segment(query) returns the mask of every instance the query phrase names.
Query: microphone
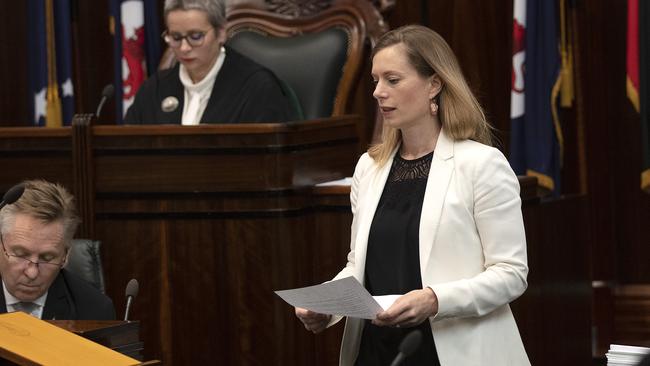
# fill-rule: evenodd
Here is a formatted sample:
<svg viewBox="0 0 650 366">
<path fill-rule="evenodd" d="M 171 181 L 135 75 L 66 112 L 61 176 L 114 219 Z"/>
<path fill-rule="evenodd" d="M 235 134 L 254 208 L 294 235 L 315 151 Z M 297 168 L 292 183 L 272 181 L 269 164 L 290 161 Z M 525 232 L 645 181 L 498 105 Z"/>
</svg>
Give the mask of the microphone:
<svg viewBox="0 0 650 366">
<path fill-rule="evenodd" d="M 137 280 L 136 279 L 132 279 L 128 282 L 125 293 L 127 300 L 126 308 L 124 317 L 124 321 L 128 321 L 129 312 L 132 304 L 133 299 L 137 296 L 139 289 L 139 285 Z"/>
<path fill-rule="evenodd" d="M 23 183 L 18 183 L 20 184 L 15 185 L 8 190 L 4 195 L 2 198 L 2 201 L 0 201 L 0 209 L 2 209 L 5 205 L 12 204 L 18 200 L 22 195 L 24 191 L 25 187 Z"/>
<path fill-rule="evenodd" d="M 114 88 L 113 84 L 107 84 L 103 89 L 101 99 L 99 103 L 95 114 L 96 118 L 99 118 L 100 114 L 105 103 L 114 93 Z"/>
<path fill-rule="evenodd" d="M 407 357 L 414 353 L 419 347 L 421 343 L 422 339 L 422 335 L 421 331 L 416 329 L 405 336 L 398 348 L 399 352 L 391 364 L 391 366 L 397 366 Z"/>
</svg>

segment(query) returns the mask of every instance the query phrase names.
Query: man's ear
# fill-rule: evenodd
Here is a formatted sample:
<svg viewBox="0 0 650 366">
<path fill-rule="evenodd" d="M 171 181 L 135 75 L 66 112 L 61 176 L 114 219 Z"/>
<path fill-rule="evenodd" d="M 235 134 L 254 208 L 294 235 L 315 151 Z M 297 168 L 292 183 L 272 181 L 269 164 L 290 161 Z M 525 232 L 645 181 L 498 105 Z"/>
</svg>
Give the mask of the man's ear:
<svg viewBox="0 0 650 366">
<path fill-rule="evenodd" d="M 62 262 L 62 266 L 65 266 L 68 262 L 69 257 L 72 250 L 72 243 L 69 243 L 71 244 L 67 247 L 66 248 L 66 253 L 64 257 Z"/>
<path fill-rule="evenodd" d="M 436 73 L 430 77 L 430 87 L 429 98 L 430 100 L 434 98 L 439 94 L 441 90 L 443 85 L 442 81 L 437 73 Z"/>
</svg>

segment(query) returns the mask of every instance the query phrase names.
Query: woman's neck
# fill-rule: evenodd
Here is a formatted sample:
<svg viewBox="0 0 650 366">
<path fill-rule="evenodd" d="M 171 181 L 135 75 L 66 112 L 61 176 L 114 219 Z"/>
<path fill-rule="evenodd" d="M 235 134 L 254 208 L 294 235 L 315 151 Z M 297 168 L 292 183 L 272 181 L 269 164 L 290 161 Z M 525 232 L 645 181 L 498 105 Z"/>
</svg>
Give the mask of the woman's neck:
<svg viewBox="0 0 650 366">
<path fill-rule="evenodd" d="M 206 67 L 196 71 L 192 72 L 188 69 L 188 75 L 194 84 L 196 84 L 202 81 L 207 76 L 214 66 L 218 59 L 221 52 L 217 52 L 216 56 L 215 56 L 210 64 Z"/>
<path fill-rule="evenodd" d="M 435 120 L 430 123 L 426 123 L 406 129 L 401 130 L 402 144 L 400 150 L 400 156 L 405 159 L 410 160 L 419 158 L 426 155 L 435 149 L 438 138 L 441 128 L 440 123 L 436 117 Z"/>
</svg>

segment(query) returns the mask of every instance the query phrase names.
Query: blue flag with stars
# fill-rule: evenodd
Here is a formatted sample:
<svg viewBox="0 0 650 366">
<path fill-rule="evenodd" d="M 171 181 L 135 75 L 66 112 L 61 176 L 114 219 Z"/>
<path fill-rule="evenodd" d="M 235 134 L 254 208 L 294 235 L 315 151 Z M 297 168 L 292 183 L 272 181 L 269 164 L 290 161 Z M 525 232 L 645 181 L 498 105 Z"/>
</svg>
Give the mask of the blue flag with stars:
<svg viewBox="0 0 650 366">
<path fill-rule="evenodd" d="M 71 11 L 70 0 L 28 0 L 28 56 L 30 103 L 30 117 L 33 124 L 37 126 L 57 127 L 70 124 L 74 113 L 74 89 L 72 79 L 72 69 Z"/>
</svg>

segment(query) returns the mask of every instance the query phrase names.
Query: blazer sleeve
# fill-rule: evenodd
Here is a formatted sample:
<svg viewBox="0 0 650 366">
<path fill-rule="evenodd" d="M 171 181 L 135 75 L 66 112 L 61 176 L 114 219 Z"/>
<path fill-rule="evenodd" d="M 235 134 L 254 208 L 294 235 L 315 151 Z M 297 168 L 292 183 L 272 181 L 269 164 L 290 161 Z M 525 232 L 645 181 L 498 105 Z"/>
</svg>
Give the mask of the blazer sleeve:
<svg viewBox="0 0 650 366">
<path fill-rule="evenodd" d="M 466 171 L 466 176 L 471 179 L 471 189 L 473 193 L 473 216 L 484 258 L 484 270 L 473 277 L 428 286 L 436 293 L 439 303 L 439 309 L 433 320 L 457 317 L 471 317 L 482 316 L 519 297 L 526 289 L 528 272 L 525 233 L 522 214 L 518 180 L 504 156 L 498 149 L 488 148 L 486 154 L 484 149 L 481 154 L 472 156 L 464 162 L 472 167 Z"/>
</svg>

